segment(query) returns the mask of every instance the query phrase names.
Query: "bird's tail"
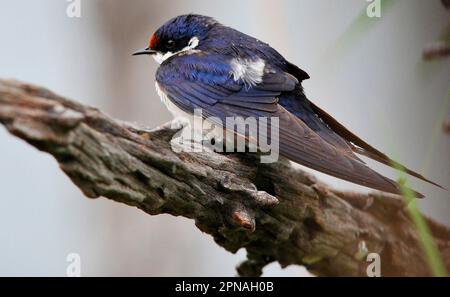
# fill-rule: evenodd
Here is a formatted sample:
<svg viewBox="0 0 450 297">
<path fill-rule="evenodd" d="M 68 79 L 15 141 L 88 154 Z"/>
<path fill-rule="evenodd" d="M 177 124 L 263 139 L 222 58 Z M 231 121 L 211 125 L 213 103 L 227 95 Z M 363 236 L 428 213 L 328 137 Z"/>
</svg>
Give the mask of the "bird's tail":
<svg viewBox="0 0 450 297">
<path fill-rule="evenodd" d="M 351 146 L 351 148 L 354 152 L 396 169 L 402 170 L 410 175 L 420 179 L 426 182 L 438 187 L 446 190 L 445 188 L 438 184 L 426 178 L 422 175 L 393 160 L 386 155 L 370 145 L 350 131 L 330 115 L 312 102 L 309 101 L 314 112 L 337 134 L 349 142 Z"/>
</svg>

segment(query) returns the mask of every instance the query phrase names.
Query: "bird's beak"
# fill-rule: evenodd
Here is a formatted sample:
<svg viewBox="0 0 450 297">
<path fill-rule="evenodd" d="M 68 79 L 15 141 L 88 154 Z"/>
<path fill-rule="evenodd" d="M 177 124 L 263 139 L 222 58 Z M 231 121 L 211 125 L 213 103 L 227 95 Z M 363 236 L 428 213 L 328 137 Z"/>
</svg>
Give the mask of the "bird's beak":
<svg viewBox="0 0 450 297">
<path fill-rule="evenodd" d="M 144 48 L 146 49 L 141 49 L 137 51 L 132 54 L 133 56 L 142 55 L 152 55 L 156 53 L 156 51 L 149 48 Z"/>
</svg>

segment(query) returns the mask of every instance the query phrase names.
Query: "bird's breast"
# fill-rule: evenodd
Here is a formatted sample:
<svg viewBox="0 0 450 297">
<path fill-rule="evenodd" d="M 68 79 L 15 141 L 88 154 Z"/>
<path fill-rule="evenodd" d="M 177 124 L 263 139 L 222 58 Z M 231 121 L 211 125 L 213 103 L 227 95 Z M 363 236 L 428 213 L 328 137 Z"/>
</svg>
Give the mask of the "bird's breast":
<svg viewBox="0 0 450 297">
<path fill-rule="evenodd" d="M 189 114 L 181 109 L 177 106 L 170 100 L 168 96 L 159 85 L 156 81 L 155 85 L 157 93 L 159 96 L 162 102 L 173 116 L 176 118 L 177 117 L 183 117 L 188 119 L 192 117 L 193 116 Z"/>
<path fill-rule="evenodd" d="M 234 134 L 230 133 L 224 133 L 223 127 L 212 122 L 207 119 L 198 118 L 194 119 L 194 115 L 187 112 L 181 109 L 173 103 L 164 91 L 159 85 L 156 81 L 155 85 L 158 96 L 159 95 L 162 102 L 173 116 L 175 118 L 182 118 L 190 124 L 184 129 L 189 129 L 192 131 L 183 136 L 188 139 L 187 135 L 194 137 L 195 134 L 200 135 L 201 139 L 209 139 L 213 138 L 217 141 L 223 142 L 224 141 L 230 142 L 234 141 Z M 199 120 L 202 122 L 199 124 Z"/>
</svg>

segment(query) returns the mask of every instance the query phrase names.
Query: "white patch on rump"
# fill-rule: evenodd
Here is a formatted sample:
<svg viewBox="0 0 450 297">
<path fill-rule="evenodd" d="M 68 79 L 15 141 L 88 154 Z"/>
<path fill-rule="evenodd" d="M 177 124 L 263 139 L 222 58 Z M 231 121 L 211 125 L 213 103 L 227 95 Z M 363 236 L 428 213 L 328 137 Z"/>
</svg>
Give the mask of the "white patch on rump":
<svg viewBox="0 0 450 297">
<path fill-rule="evenodd" d="M 235 58 L 231 60 L 232 75 L 235 81 L 242 80 L 246 85 L 253 86 L 257 84 L 262 82 L 262 79 L 264 74 L 265 62 L 263 59 L 259 58 L 257 60 L 243 59 L 239 58 Z"/>
<path fill-rule="evenodd" d="M 158 64 L 162 64 L 164 61 L 173 56 L 178 54 L 187 52 L 191 51 L 197 47 L 199 43 L 199 41 L 198 37 L 192 37 L 189 42 L 188 45 L 179 51 L 175 52 L 174 53 L 169 51 L 165 53 L 157 52 L 157 53 L 153 55 L 153 57 Z"/>
</svg>

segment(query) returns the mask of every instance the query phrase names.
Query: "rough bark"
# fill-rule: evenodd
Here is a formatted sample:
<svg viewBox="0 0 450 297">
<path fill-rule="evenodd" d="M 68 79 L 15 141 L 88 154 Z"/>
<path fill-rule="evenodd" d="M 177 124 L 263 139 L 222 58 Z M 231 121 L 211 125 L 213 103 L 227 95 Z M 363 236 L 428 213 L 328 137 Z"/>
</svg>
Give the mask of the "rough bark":
<svg viewBox="0 0 450 297">
<path fill-rule="evenodd" d="M 150 130 L 112 119 L 95 108 L 85 106 L 61 97 L 46 89 L 15 81 L 0 80 L 0 122 L 13 134 L 39 149 L 54 156 L 62 169 L 88 198 L 105 197 L 140 209 L 151 215 L 166 213 L 193 219 L 200 230 L 213 236 L 216 243 L 233 253 L 242 248 L 247 249 L 248 259 L 237 268 L 240 275 L 251 276 L 261 275 L 263 266 L 276 260 L 284 267 L 292 264 L 305 265 L 313 274 L 325 276 L 365 276 L 367 267 L 366 254 L 380 253 L 382 276 L 422 276 L 431 274 L 401 197 L 382 193 L 361 194 L 337 191 L 317 181 L 313 176 L 293 167 L 286 161 L 270 164 L 260 164 L 254 155 L 236 154 L 223 155 L 211 152 L 195 153 L 176 153 L 171 150 L 170 140 L 177 130 L 167 125 L 154 130 Z M 447 268 L 450 268 L 450 229 L 427 218 Z"/>
</svg>

